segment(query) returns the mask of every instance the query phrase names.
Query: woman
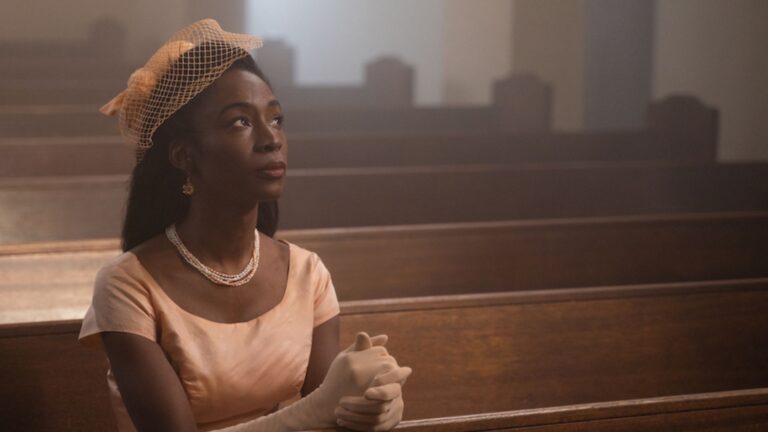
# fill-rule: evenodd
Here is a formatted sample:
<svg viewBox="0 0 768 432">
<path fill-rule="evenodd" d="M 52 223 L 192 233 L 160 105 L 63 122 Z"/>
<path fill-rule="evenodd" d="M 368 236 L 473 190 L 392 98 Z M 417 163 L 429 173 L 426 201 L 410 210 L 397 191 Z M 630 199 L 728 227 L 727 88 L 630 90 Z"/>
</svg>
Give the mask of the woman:
<svg viewBox="0 0 768 432">
<path fill-rule="evenodd" d="M 385 349 L 386 336 L 357 335 L 354 345 L 339 353 L 339 308 L 330 274 L 316 254 L 291 243 L 272 239 L 277 227 L 277 199 L 282 195 L 288 150 L 281 108 L 268 82 L 247 51 L 262 45 L 258 38 L 224 32 L 214 20 L 202 20 L 180 31 L 150 58 L 146 65 L 130 76 L 128 88 L 101 109 L 106 115 L 119 113 L 121 134 L 136 148 L 137 164 L 133 173 L 123 232 L 123 254 L 102 268 L 96 278 L 93 301 L 85 317 L 79 338 L 83 344 L 104 348 L 110 361 L 108 382 L 119 429 L 146 431 L 206 430 L 245 431 L 301 430 L 342 425 L 355 430 L 389 430 L 401 420 L 403 407 L 400 390 L 411 370 L 398 365 Z"/>
</svg>

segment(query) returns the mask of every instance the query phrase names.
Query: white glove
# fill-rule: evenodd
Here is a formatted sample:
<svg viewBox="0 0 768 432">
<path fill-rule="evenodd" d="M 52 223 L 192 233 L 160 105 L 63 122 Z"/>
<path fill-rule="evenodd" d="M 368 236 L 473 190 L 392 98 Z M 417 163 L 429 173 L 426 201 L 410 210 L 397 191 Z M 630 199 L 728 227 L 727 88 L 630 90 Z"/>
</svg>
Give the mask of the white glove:
<svg viewBox="0 0 768 432">
<path fill-rule="evenodd" d="M 402 419 L 404 406 L 401 390 L 412 370 L 408 367 L 400 367 L 391 371 L 376 377 L 363 397 L 355 396 L 347 396 L 342 398 L 335 412 L 337 417 L 337 424 L 348 429 L 364 432 L 371 432 L 388 431 L 394 428 Z"/>
<path fill-rule="evenodd" d="M 292 404 L 266 416 L 220 430 L 222 432 L 287 432 L 336 427 L 335 409 L 340 399 L 346 396 L 362 396 L 371 385 L 375 377 L 398 368 L 395 359 L 391 357 L 383 346 L 373 346 L 374 342 L 380 344 L 386 342 L 386 336 L 382 335 L 371 338 L 364 332 L 360 332 L 352 345 L 338 354 L 331 364 L 325 378 L 318 388 L 305 397 Z"/>
</svg>

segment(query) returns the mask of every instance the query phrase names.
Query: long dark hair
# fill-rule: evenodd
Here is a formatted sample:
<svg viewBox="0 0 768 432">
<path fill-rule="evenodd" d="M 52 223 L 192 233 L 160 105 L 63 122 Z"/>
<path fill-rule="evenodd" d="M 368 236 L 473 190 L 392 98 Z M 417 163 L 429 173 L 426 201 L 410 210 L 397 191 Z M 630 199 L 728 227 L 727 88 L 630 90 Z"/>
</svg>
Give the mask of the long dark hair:
<svg viewBox="0 0 768 432">
<path fill-rule="evenodd" d="M 189 107 L 194 105 L 194 98 L 163 122 L 152 136 L 153 145 L 147 150 L 142 159 L 133 169 L 122 233 L 122 250 L 127 251 L 161 233 L 171 224 L 180 222 L 187 214 L 189 207 L 189 197 L 180 192 L 186 178 L 185 174 L 171 164 L 168 155 L 168 147 L 173 140 L 179 137 L 188 137 L 192 130 L 188 118 Z M 171 81 L 171 77 L 179 73 L 195 73 L 201 75 L 206 72 L 199 67 L 203 50 L 193 48 L 178 59 L 160 81 Z M 257 230 L 271 237 L 276 233 L 279 218 L 277 201 L 259 202 Z M 251 55 L 247 54 L 233 63 L 230 68 L 247 70 L 271 85 Z M 168 93 L 160 94 L 152 93 L 150 99 L 162 104 L 160 99 L 170 97 Z M 144 127 L 150 127 L 148 120 Z"/>
</svg>

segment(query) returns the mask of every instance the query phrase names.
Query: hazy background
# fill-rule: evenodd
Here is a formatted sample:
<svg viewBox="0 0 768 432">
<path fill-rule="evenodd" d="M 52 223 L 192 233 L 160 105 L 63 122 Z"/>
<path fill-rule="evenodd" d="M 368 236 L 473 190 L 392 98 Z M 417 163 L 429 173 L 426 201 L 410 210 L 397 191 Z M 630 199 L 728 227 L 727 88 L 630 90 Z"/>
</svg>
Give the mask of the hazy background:
<svg viewBox="0 0 768 432">
<path fill-rule="evenodd" d="M 372 0 L 285 0 L 278 2 L 259 0 L 222 1 L 182 0 L 154 1 L 80 0 L 69 3 L 56 0 L 10 1 L 0 4 L 0 41 L 77 41 L 86 38 L 91 23 L 108 17 L 123 26 L 126 46 L 117 47 L 138 67 L 167 36 L 196 18 L 216 17 L 227 30 L 249 32 L 289 44 L 294 50 L 295 81 L 299 84 L 328 86 L 361 84 L 364 63 L 385 55 L 393 55 L 415 68 L 414 103 L 418 106 L 448 105 L 452 106 L 481 105 L 490 103 L 492 82 L 512 72 L 531 72 L 554 87 L 554 129 L 576 131 L 640 127 L 649 100 L 675 93 L 687 93 L 720 110 L 719 160 L 768 160 L 768 25 L 768 2 L 761 0 L 463 0 L 376 1 Z"/>
</svg>

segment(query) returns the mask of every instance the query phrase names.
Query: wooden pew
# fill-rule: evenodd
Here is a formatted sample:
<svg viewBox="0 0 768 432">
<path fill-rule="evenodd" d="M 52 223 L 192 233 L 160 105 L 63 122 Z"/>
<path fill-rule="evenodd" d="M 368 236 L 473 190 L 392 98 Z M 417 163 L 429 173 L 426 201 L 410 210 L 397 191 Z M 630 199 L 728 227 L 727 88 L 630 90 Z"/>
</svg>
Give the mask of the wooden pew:
<svg viewBox="0 0 768 432">
<path fill-rule="evenodd" d="M 11 104 L 15 107 L 28 107 L 59 105 L 67 105 L 75 103 L 83 103 L 98 104 L 107 101 L 123 88 L 125 88 L 126 78 L 116 79 L 112 78 L 102 79 L 97 78 L 90 81 L 63 79 L 28 79 L 23 78 L 6 80 L 4 85 L 0 85 L 0 99 L 5 104 Z M 28 117 L 17 117 L 21 122 L 15 130 L 20 131 L 30 128 L 25 130 L 51 130 L 45 126 L 39 125 L 35 127 L 28 122 Z M 129 72 L 123 76 L 130 76 Z"/>
<path fill-rule="evenodd" d="M 288 229 L 463 222 L 542 218 L 561 218 L 685 212 L 768 210 L 768 163 L 699 164 L 626 162 L 613 164 L 586 163 L 509 166 L 504 165 L 339 169 L 289 169 L 284 195 L 280 198 L 281 228 Z M 119 233 L 127 193 L 126 176 L 67 177 L 0 179 L 0 244 L 116 237 Z"/>
<path fill-rule="evenodd" d="M 549 110 L 545 109 L 527 112 L 524 107 L 511 107 L 502 103 L 481 107 L 464 108 L 450 107 L 350 107 L 286 108 L 286 129 L 289 139 L 295 134 L 368 135 L 407 134 L 477 134 L 481 135 L 542 134 L 551 131 Z M 647 134 L 667 136 L 668 140 L 661 148 L 652 150 L 663 156 L 687 157 L 699 160 L 715 160 L 719 122 L 717 110 L 704 105 L 696 98 L 685 96 L 674 96 L 649 104 L 644 125 L 636 130 L 620 131 L 629 134 Z M 57 137 L 110 136 L 117 134 L 117 121 L 98 112 L 99 104 L 71 104 L 0 105 L 0 137 Z M 105 91 L 91 85 L 87 91 L 98 95 Z M 652 151 L 643 148 L 627 151 Z M 82 91 L 73 87 L 72 92 Z"/>
<path fill-rule="evenodd" d="M 318 253 L 331 271 L 339 300 L 351 300 L 490 292 L 628 284 L 768 277 L 768 212 L 688 214 L 553 220 L 537 220 L 410 226 L 281 231 L 277 236 Z M 117 240 L 0 246 L 0 293 L 11 299 L 0 304 L 0 323 L 69 319 L 81 317 L 90 302 L 94 277 L 99 267 L 119 253 Z"/>
<path fill-rule="evenodd" d="M 474 293 L 540 289 L 761 277 L 768 277 L 768 212 L 689 214 L 570 219 L 510 221 L 481 223 L 445 224 L 288 231 L 278 235 L 318 253 L 333 272 L 338 293 L 343 300 L 361 300 L 381 298 Z"/>
<path fill-rule="evenodd" d="M 628 431 L 645 432 L 692 431 L 728 432 L 764 430 L 768 428 L 768 388 L 627 400 L 546 408 L 405 421 L 399 424 L 396 430 L 412 432 L 462 432 L 515 431 L 565 432 L 586 431 L 605 432 Z"/>
<path fill-rule="evenodd" d="M 469 128 L 464 121 L 452 122 L 466 126 L 460 130 L 441 126 L 436 119 L 431 126 L 420 122 L 412 126 L 400 125 L 395 119 L 386 123 L 386 128 L 363 130 L 351 128 L 329 131 L 309 123 L 302 126 L 302 116 L 317 122 L 319 113 L 304 109 L 289 129 L 290 167 L 303 168 L 368 167 L 502 163 L 506 164 L 596 161 L 636 161 L 649 160 L 716 161 L 718 126 L 717 112 L 692 98 L 672 97 L 650 105 L 645 128 L 641 130 L 575 133 L 558 133 L 549 131 L 549 127 L 531 128 L 523 124 L 507 124 L 502 128 L 479 124 Z M 0 138 L 0 161 L 0 176 L 89 175 L 129 173 L 133 165 L 133 156 L 115 133 L 114 119 L 95 115 L 97 106 L 73 106 L 0 107 Z M 381 122 L 381 113 L 355 110 L 357 117 L 369 115 Z M 411 121 L 413 112 L 389 110 Z M 482 108 L 498 114 L 502 108 Z M 438 120 L 442 114 L 436 112 L 430 115 Z M 29 133 L 13 132 L 25 128 L 29 129 Z"/>
<path fill-rule="evenodd" d="M 415 371 L 409 382 L 407 419 L 425 418 L 626 399 L 762 387 L 768 383 L 768 314 L 763 313 L 768 303 L 766 279 L 747 280 L 549 290 L 402 299 L 385 299 L 345 303 L 342 332 L 348 342 L 355 329 L 366 329 L 373 333 L 386 333 L 391 337 L 388 347 L 401 364 L 412 366 Z"/>
<path fill-rule="evenodd" d="M 294 131 L 359 131 L 452 130 L 541 131 L 550 129 L 551 121 L 552 92 L 549 86 L 533 76 L 512 74 L 494 85 L 492 105 L 476 108 L 438 107 L 413 107 L 413 68 L 396 58 L 388 57 L 379 58 L 366 65 L 363 86 L 308 87 L 297 85 L 291 78 L 294 74 L 285 58 L 292 56 L 292 52 L 276 53 L 275 50 L 291 50 L 286 45 L 269 43 L 263 53 L 267 72 L 270 76 L 276 67 L 274 89 L 286 110 Z M 129 72 L 113 73 L 106 77 L 95 74 L 85 66 L 87 79 L 77 73 L 61 76 L 54 74 L 39 76 L 35 74 L 3 76 L 9 72 L 0 59 L 0 94 L 0 98 L 6 105 L 0 111 L 10 115 L 0 115 L 0 136 L 55 136 L 80 130 L 76 135 L 114 132 L 114 122 L 111 130 L 103 129 L 105 123 L 96 118 L 101 115 L 93 108 L 79 113 L 65 110 L 53 115 L 37 116 L 27 108 L 53 110 L 59 105 L 82 103 L 102 104 L 123 88 Z M 36 67 L 50 69 L 51 62 L 43 60 Z M 24 69 L 36 69 L 34 61 Z M 277 57 L 273 63 L 270 58 L 274 53 Z M 89 60 L 104 61 L 99 57 Z"/>
<path fill-rule="evenodd" d="M 342 343 L 348 344 L 357 330 L 389 334 L 388 348 L 401 364 L 414 367 L 405 391 L 407 420 L 562 406 L 567 405 L 768 387 L 768 313 L 768 279 L 606 287 L 342 302 Z M 80 322 L 76 321 L 0 326 L 0 366 L 3 419 L 17 430 L 59 430 L 68 427 L 78 430 L 110 430 L 112 423 L 105 382 L 106 361 L 103 355 L 75 345 Z M 758 407 L 747 397 L 743 410 L 736 408 L 736 414 L 765 413 L 764 398 Z"/>
<path fill-rule="evenodd" d="M 506 164 L 643 161 L 702 160 L 713 162 L 714 158 L 701 158 L 682 137 L 678 143 L 662 132 L 641 131 L 571 133 L 559 132 L 502 134 L 465 132 L 356 134 L 352 133 L 337 134 L 298 133 L 289 135 L 289 167 L 294 168 L 322 168 L 412 166 L 501 163 Z M 0 138 L 0 177 L 129 174 L 134 166 L 134 155 L 118 136 Z"/>
<path fill-rule="evenodd" d="M 6 105 L 0 106 L 0 137 L 52 137 L 117 135 L 117 123 L 115 118 L 102 115 L 98 112 L 99 104 L 58 104 L 54 105 Z M 98 89 L 93 89 L 89 92 L 102 92 Z"/>
<path fill-rule="evenodd" d="M 530 129 L 514 117 L 509 111 L 491 106 L 475 108 L 389 107 L 351 108 L 336 107 L 316 108 L 295 108 L 286 110 L 286 117 L 290 123 L 287 130 L 294 132 L 339 133 L 382 133 L 391 132 L 490 131 L 505 132 Z M 106 135 L 115 134 L 117 130 L 116 121 L 100 114 L 93 101 L 88 105 L 79 106 L 62 103 L 35 105 L 4 105 L 0 111 L 0 136 L 11 137 Z M 91 99 L 116 92 L 93 87 L 87 92 Z M 21 97 L 21 91 L 6 90 L 8 97 Z M 71 89 L 73 97 L 81 89 Z"/>
</svg>

